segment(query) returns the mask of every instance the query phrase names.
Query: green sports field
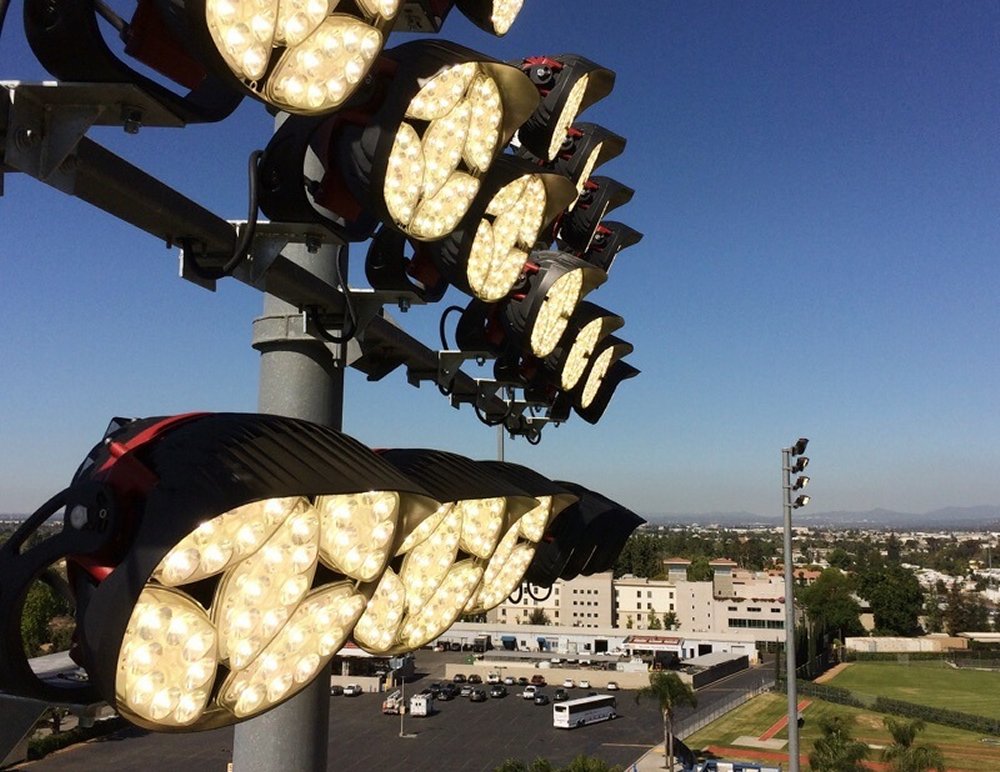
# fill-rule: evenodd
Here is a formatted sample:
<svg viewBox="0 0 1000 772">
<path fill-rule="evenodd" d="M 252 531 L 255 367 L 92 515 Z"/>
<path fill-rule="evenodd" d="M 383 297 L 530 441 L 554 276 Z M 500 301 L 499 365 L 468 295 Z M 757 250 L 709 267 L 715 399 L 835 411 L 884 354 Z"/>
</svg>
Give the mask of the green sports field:
<svg viewBox="0 0 1000 772">
<path fill-rule="evenodd" d="M 891 662 L 854 662 L 826 683 L 864 695 L 879 696 L 1000 719 L 1000 672 L 959 669 L 955 669 L 940 661 L 920 661 L 907 664 Z"/>
</svg>

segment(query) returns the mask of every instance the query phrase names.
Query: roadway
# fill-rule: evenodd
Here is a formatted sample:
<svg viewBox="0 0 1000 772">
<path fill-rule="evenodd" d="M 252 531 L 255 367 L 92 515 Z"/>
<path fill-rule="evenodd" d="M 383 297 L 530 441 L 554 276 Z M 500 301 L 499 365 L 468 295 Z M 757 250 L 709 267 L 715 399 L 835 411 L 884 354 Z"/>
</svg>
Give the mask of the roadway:
<svg viewBox="0 0 1000 772">
<path fill-rule="evenodd" d="M 649 698 L 636 703 L 633 690 L 618 691 L 619 719 L 572 730 L 554 729 L 551 706 L 538 706 L 518 696 L 517 688 L 512 686 L 510 696 L 475 704 L 464 698 L 435 703 L 438 712 L 428 717 L 404 717 L 405 732 L 413 737 L 400 737 L 400 717 L 381 715 L 381 694 L 366 694 L 356 697 L 331 697 L 329 769 L 341 772 L 437 772 L 444 770 L 490 772 L 509 757 L 528 762 L 538 757 L 548 758 L 555 766 L 564 765 L 580 754 L 599 757 L 610 764 L 631 765 L 662 740 L 662 722 L 656 703 Z M 162 734 L 131 728 L 52 754 L 41 760 L 16 766 L 36 772 L 106 772 L 110 769 L 137 770 L 144 772 L 224 772 L 232 756 L 233 728 L 186 734 Z M 698 712 L 711 711 L 713 706 L 746 689 L 758 687 L 766 675 L 762 667 L 738 673 L 698 692 Z M 417 653 L 417 676 L 406 685 L 407 694 L 416 693 L 433 681 L 442 680 L 446 663 L 463 662 L 465 655 L 455 652 L 436 653 L 424 650 Z M 678 717 L 690 714 L 691 708 L 681 708 Z M 552 694 L 554 685 L 542 690 Z"/>
</svg>

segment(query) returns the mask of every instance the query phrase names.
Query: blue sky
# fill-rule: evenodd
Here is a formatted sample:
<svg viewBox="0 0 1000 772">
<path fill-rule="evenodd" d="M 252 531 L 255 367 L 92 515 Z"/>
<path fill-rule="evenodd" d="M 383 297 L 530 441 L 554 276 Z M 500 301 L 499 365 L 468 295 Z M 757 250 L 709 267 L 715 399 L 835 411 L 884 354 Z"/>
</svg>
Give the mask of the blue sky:
<svg viewBox="0 0 1000 772">
<path fill-rule="evenodd" d="M 522 15 L 505 39 L 492 39 L 453 13 L 441 35 L 497 57 L 577 52 L 617 71 L 615 90 L 580 118 L 605 125 L 629 139 L 624 154 L 598 170 L 636 189 L 632 202 L 611 214 L 645 234 L 644 241 L 621 254 L 607 283 L 588 298 L 623 315 L 641 377 L 624 383 L 598 426 L 576 419 L 545 431 L 540 446 L 508 441 L 507 458 L 598 490 L 639 512 L 780 511 L 780 448 L 808 436 L 815 510 L 887 508 L 921 512 L 948 505 L 1000 504 L 1000 266 L 1000 6 L 995 3 L 722 2 L 526 0 Z M 258 358 L 248 343 L 263 298 L 238 282 L 223 282 L 214 295 L 176 278 L 176 254 L 151 237 L 28 177 L 8 174 L 0 204 L 0 512 L 30 511 L 64 486 L 111 416 L 256 409 Z M 187 129 L 97 130 L 91 136 L 225 218 L 245 217 L 245 157 L 268 140 L 271 120 L 260 104 L 247 100 L 228 121 Z M 455 411 L 431 388 L 413 389 L 399 372 L 376 384 L 348 374 L 344 430 L 374 447 L 434 446 L 482 459 L 496 455 L 496 434 L 466 409 Z M 15 0 L 0 39 L 0 79 L 37 80 L 46 77 L 25 44 Z M 407 331 L 435 346 L 437 319 L 444 306 L 465 300 L 454 290 L 443 301 L 400 317 Z M 362 283 L 363 246 L 352 254 L 355 284 Z"/>
</svg>

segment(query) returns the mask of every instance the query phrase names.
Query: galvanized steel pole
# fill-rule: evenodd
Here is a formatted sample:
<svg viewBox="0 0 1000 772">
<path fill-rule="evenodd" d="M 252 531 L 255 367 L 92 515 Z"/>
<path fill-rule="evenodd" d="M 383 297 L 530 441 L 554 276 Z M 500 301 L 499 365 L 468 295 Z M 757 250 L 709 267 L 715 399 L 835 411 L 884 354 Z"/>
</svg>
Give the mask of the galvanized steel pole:
<svg viewBox="0 0 1000 772">
<path fill-rule="evenodd" d="M 333 355 L 327 343 L 305 332 L 302 327 L 302 315 L 298 308 L 272 295 L 265 295 L 264 314 L 254 322 L 254 347 L 261 352 L 260 379 L 258 408 L 262 412 L 299 418 L 341 430 L 343 417 L 344 368 L 342 358 Z M 266 713 L 236 726 L 234 731 L 233 772 L 272 772 L 276 770 L 295 770 L 299 772 L 324 772 L 327 768 L 330 702 L 329 671 L 327 667 L 299 694 Z M 302 245 L 291 245 L 283 252 L 310 274 L 332 283 L 336 280 L 334 267 L 340 247 L 324 245 L 313 251 Z"/>
<path fill-rule="evenodd" d="M 785 593 L 785 640 L 788 735 L 789 768 L 790 772 L 799 772 L 799 747 L 796 669 L 794 591 L 794 572 L 792 562 L 792 517 L 791 448 L 782 449 L 782 477 L 784 530 L 783 549 Z"/>
</svg>

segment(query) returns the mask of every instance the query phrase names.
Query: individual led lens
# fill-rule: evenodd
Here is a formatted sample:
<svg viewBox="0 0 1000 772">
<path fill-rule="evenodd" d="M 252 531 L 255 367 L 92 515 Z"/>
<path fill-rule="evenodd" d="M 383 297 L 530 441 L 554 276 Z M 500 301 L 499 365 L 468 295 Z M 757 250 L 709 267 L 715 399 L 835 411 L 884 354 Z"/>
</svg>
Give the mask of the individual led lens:
<svg viewBox="0 0 1000 772">
<path fill-rule="evenodd" d="M 320 519 L 320 560 L 335 570 L 360 581 L 374 581 L 387 561 L 395 530 L 399 506 L 399 495 L 394 492 L 376 492 L 317 497 L 315 507 Z"/>
<path fill-rule="evenodd" d="M 486 567 L 483 575 L 483 579 L 477 591 L 466 606 L 466 611 L 480 610 L 486 611 L 498 605 L 512 593 L 521 580 L 535 553 L 535 546 L 522 543 L 518 543 L 519 529 L 516 523 L 504 536 Z"/>
<path fill-rule="evenodd" d="M 417 607 L 410 606 L 410 612 L 404 620 L 399 636 L 402 644 L 409 648 L 417 648 L 436 638 L 453 624 L 475 590 L 482 577 L 483 569 L 472 561 L 463 561 L 452 566 L 435 592 L 424 602 Z"/>
<path fill-rule="evenodd" d="M 491 17 L 491 21 L 495 35 L 502 36 L 507 32 L 517 17 L 523 4 L 523 0 L 493 0 L 493 7 Z"/>
<path fill-rule="evenodd" d="M 533 542 L 540 542 L 542 538 L 552 512 L 552 496 L 536 496 L 539 504 L 518 520 L 518 530 L 523 537 Z"/>
<path fill-rule="evenodd" d="M 432 122 L 424 134 L 421 145 L 425 166 L 421 192 L 421 197 L 430 198 L 436 195 L 449 177 L 458 167 L 461 161 L 468 134 L 471 109 L 467 102 L 463 102 L 445 116 Z"/>
<path fill-rule="evenodd" d="M 164 557 L 153 571 L 152 578 L 164 585 L 171 586 L 194 582 L 223 571 L 235 562 L 255 552 L 289 516 L 304 511 L 311 506 L 303 497 L 286 497 L 255 502 L 236 508 L 203 523 L 174 546 Z"/>
<path fill-rule="evenodd" d="M 404 117 L 424 121 L 431 121 L 443 117 L 456 107 L 466 94 L 478 69 L 476 62 L 469 62 L 448 67 L 427 81 L 409 103 Z"/>
<path fill-rule="evenodd" d="M 408 124 L 402 123 L 396 135 L 388 159 L 383 189 L 386 206 L 393 220 L 402 227 L 411 221 L 421 194 L 425 164 L 419 134 Z"/>
<path fill-rule="evenodd" d="M 406 592 L 405 600 L 408 613 L 418 609 L 428 600 L 440 584 L 454 562 L 457 552 L 463 524 L 463 511 L 455 506 L 427 538 L 406 554 L 399 573 Z"/>
<path fill-rule="evenodd" d="M 574 388 L 582 375 L 597 344 L 600 340 L 604 325 L 604 319 L 599 318 L 591 321 L 582 328 L 571 346 L 561 373 L 561 387 L 565 392 Z"/>
<path fill-rule="evenodd" d="M 498 86 L 492 78 L 480 76 L 475 81 L 469 91 L 470 119 L 469 134 L 464 150 L 464 160 L 475 171 L 484 172 L 489 167 L 498 148 L 503 115 L 501 98 Z"/>
<path fill-rule="evenodd" d="M 243 669 L 256 657 L 287 621 L 310 587 L 316 568 L 319 539 L 319 518 L 311 507 L 288 518 L 259 550 L 225 574 L 217 589 L 211 613 L 218 629 L 220 658 L 227 659 L 231 669 Z"/>
<path fill-rule="evenodd" d="M 561 113 L 554 124 L 548 152 L 547 160 L 551 161 L 555 158 L 563 142 L 566 138 L 566 134 L 578 113 L 589 82 L 589 75 L 584 74 L 575 82 L 563 106 Z"/>
<path fill-rule="evenodd" d="M 546 356 L 554 349 L 566 328 L 569 319 L 581 296 L 583 279 L 583 272 L 579 269 L 572 269 L 556 279 L 546 294 L 531 331 L 530 342 L 532 353 L 540 358 Z"/>
<path fill-rule="evenodd" d="M 375 652 L 385 652 L 395 644 L 398 632 L 405 610 L 405 588 L 398 575 L 390 567 L 384 573 L 367 605 L 366 609 L 355 626 L 353 636 L 356 642 L 363 647 Z"/>
<path fill-rule="evenodd" d="M 353 626 L 365 609 L 365 598 L 345 582 L 324 587 L 312 593 L 301 603 L 278 633 L 250 663 L 230 674 L 221 687 L 219 702 L 240 719 L 264 711 L 299 691 L 314 679 L 321 669 L 342 646 Z"/>
<path fill-rule="evenodd" d="M 427 240 L 435 240 L 443 237 L 453 230 L 467 211 L 479 188 L 479 180 L 463 172 L 453 172 L 446 182 L 434 197 L 421 202 L 407 231 L 416 238 Z"/>
<path fill-rule="evenodd" d="M 382 34 L 375 28 L 358 19 L 340 13 L 325 17 L 321 24 L 304 41 L 284 51 L 265 85 L 264 96 L 271 103 L 297 113 L 322 113 L 339 106 L 354 90 L 367 73 L 383 44 Z"/>
<path fill-rule="evenodd" d="M 410 551 L 417 545 L 428 539 L 433 532 L 437 529 L 445 518 L 451 511 L 454 505 L 451 501 L 440 505 L 434 513 L 424 519 L 405 536 L 402 543 L 394 555 L 398 556 Z"/>
<path fill-rule="evenodd" d="M 127 624 L 118 657 L 115 686 L 116 698 L 119 708 L 156 723 L 168 726 L 186 726 L 195 722 L 205 710 L 218 664 L 216 631 L 204 610 L 194 601 L 178 591 L 147 585 L 141 593 Z"/>
<path fill-rule="evenodd" d="M 504 521 L 506 510 L 506 499 L 502 497 L 463 500 L 456 503 L 456 510 L 462 515 L 460 545 L 461 549 L 472 555 L 483 558 L 489 558 L 495 549 Z"/>
<path fill-rule="evenodd" d="M 612 346 L 603 350 L 594 361 L 589 374 L 580 398 L 581 406 L 583 409 L 589 407 L 597 393 L 604 378 L 609 368 L 613 362 L 615 351 Z"/>
<path fill-rule="evenodd" d="M 330 0 L 281 0 L 277 5 L 276 23 L 274 32 L 273 43 L 277 45 L 293 46 L 305 40 L 308 35 L 320 25 L 324 18 L 330 14 L 332 7 Z M 274 3 L 245 3 L 249 7 L 275 4 Z"/>
<path fill-rule="evenodd" d="M 603 143 L 597 143 L 586 160 L 581 170 L 576 184 L 577 196 L 581 194 L 596 165 L 601 153 Z M 567 207 L 567 211 L 572 211 L 576 203 L 576 199 Z"/>
<path fill-rule="evenodd" d="M 380 16 L 386 19 L 394 18 L 398 11 L 400 4 L 400 0 L 357 0 L 358 4 L 371 16 Z"/>
<path fill-rule="evenodd" d="M 520 220 L 519 243 L 530 250 L 538 238 L 542 223 L 547 202 L 544 184 L 538 175 L 531 175 L 528 179 L 520 201 Z"/>
<path fill-rule="evenodd" d="M 277 2 L 245 3 L 235 0 L 207 0 L 205 8 L 205 18 L 210 35 L 225 63 L 237 76 L 246 81 L 254 82 L 262 78 L 266 71 L 277 23 Z"/>
</svg>

